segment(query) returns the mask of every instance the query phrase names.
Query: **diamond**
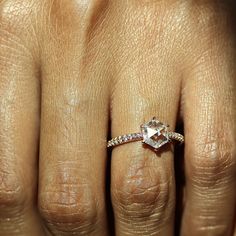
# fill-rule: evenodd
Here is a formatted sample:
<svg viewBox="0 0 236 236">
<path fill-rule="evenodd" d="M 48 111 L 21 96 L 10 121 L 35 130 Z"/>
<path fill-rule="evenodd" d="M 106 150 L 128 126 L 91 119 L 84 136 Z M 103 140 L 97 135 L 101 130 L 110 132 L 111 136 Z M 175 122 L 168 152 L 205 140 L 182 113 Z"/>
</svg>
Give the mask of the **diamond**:
<svg viewBox="0 0 236 236">
<path fill-rule="evenodd" d="M 130 140 L 132 139 L 132 135 L 130 134 L 128 134 L 127 139 Z"/>
<path fill-rule="evenodd" d="M 147 144 L 156 149 L 160 148 L 160 147 L 169 142 L 168 132 L 167 130 L 167 126 L 162 123 L 154 118 L 152 120 L 146 123 L 141 126 L 141 131 L 143 135 L 143 142 Z"/>
<path fill-rule="evenodd" d="M 119 143 L 117 139 L 114 139 L 113 143 L 116 145 L 120 144 Z"/>
</svg>

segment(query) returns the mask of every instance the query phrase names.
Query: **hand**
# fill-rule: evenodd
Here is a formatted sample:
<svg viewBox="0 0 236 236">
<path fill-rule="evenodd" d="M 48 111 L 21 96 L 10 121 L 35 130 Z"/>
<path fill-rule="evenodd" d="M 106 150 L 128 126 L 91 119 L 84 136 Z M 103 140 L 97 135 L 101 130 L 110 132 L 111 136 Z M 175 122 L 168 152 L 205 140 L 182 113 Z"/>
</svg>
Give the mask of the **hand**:
<svg viewBox="0 0 236 236">
<path fill-rule="evenodd" d="M 235 149 L 236 119 L 235 45 L 236 41 L 232 14 L 234 7 L 229 1 L 167 1 L 141 0 L 98 1 L 26 0 L 22 1 L 0 0 L 1 19 L 0 24 L 0 235 L 40 236 L 45 235 L 90 235 L 101 236 L 112 235 L 111 205 L 114 213 L 115 234 L 119 236 L 130 235 L 160 235 L 169 236 L 174 234 L 176 197 L 182 189 L 175 189 L 175 180 L 174 161 L 173 145 L 168 149 L 161 149 L 161 155 L 143 147 L 139 141 L 113 148 L 111 156 L 107 154 L 106 142 L 109 137 L 109 118 L 111 122 L 112 137 L 138 131 L 140 124 L 154 116 L 170 125 L 170 130 L 174 130 L 177 123 L 184 122 L 185 141 L 184 170 L 186 182 L 184 186 L 183 211 L 180 234 L 184 236 L 236 235 L 235 224 L 236 183 L 235 179 L 236 161 Z M 182 158 L 176 155 L 175 159 Z"/>
</svg>

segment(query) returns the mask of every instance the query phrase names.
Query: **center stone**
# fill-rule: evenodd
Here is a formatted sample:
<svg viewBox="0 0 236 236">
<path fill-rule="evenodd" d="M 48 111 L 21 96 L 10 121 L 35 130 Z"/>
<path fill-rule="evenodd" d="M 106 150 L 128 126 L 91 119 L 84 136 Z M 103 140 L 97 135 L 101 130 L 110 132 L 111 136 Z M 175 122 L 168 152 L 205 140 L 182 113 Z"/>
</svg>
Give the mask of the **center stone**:
<svg viewBox="0 0 236 236">
<path fill-rule="evenodd" d="M 159 121 L 154 118 L 152 120 L 146 123 L 141 126 L 141 131 L 143 135 L 143 142 L 147 144 L 156 149 L 157 149 L 165 144 L 169 142 L 167 127 L 166 125 Z"/>
</svg>

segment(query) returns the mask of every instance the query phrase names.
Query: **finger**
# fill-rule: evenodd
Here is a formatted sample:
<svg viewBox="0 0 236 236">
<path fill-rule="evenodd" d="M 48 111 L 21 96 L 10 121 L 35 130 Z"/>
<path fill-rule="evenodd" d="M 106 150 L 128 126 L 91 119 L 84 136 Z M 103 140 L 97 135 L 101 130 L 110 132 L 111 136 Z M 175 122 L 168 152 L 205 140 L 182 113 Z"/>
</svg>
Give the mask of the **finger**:
<svg viewBox="0 0 236 236">
<path fill-rule="evenodd" d="M 111 104 L 112 110 L 112 137 L 135 132 L 139 132 L 141 124 L 148 121 L 155 115 L 160 120 L 169 124 L 172 131 L 175 126 L 180 87 L 179 73 L 177 67 L 172 66 L 176 58 L 176 53 L 164 53 L 165 43 L 171 44 L 171 42 L 160 43 L 157 48 L 150 50 L 148 49 L 152 39 L 146 37 L 147 29 L 139 20 L 148 17 L 147 20 L 149 26 L 148 30 L 153 30 L 153 35 L 160 33 L 152 28 L 152 22 L 149 20 L 155 18 L 151 16 L 158 10 L 150 7 L 146 12 L 143 7 L 135 9 L 135 15 L 128 17 L 133 19 L 135 23 L 125 23 L 121 20 L 126 20 L 125 8 L 130 9 L 124 3 L 119 11 L 123 12 L 124 18 L 116 19 L 118 23 L 116 26 L 117 32 L 121 31 L 124 39 L 130 42 L 136 42 L 127 49 L 124 41 L 119 42 L 119 51 L 125 50 L 127 56 L 117 55 L 117 61 L 122 67 L 114 81 Z M 173 154 L 171 150 L 171 146 L 162 146 L 158 155 L 153 150 L 143 147 L 141 142 L 132 142 L 114 148 L 112 152 L 111 181 L 111 189 L 113 209 L 114 209 L 116 234 L 117 236 L 130 235 L 173 235 L 173 225 L 175 202 L 175 185 L 173 165 Z M 136 26 L 141 27 L 137 30 Z M 118 27 L 122 24 L 122 28 Z M 158 55 L 162 55 L 161 59 Z"/>
<path fill-rule="evenodd" d="M 233 60 L 235 51 L 232 46 L 232 42 L 228 36 L 227 32 L 217 25 L 218 31 L 213 33 L 208 31 L 204 32 L 207 37 L 200 34 L 202 41 L 200 49 L 197 42 L 193 43 L 195 48 L 190 54 L 197 56 L 197 60 L 190 57 L 189 61 L 194 62 L 186 68 L 192 68 L 188 71 L 184 85 L 184 115 L 186 142 L 185 148 L 186 176 L 187 181 L 186 190 L 186 200 L 184 214 L 182 224 L 182 235 L 231 235 L 233 225 L 234 210 L 236 195 L 236 191 L 235 187 L 236 183 L 235 172 L 236 165 L 235 142 L 235 128 L 236 124 L 235 107 L 235 78 L 236 72 Z M 207 29 L 206 24 L 202 28 Z M 219 32 L 223 36 L 219 38 Z M 217 18 L 222 16 L 217 14 Z"/>
<path fill-rule="evenodd" d="M 106 214 L 105 195 L 106 140 L 108 116 L 108 76 L 103 72 L 106 65 L 105 58 L 100 53 L 96 43 L 86 41 L 84 37 L 91 32 L 86 28 L 79 27 L 86 24 L 79 13 L 70 15 L 70 24 L 65 26 L 62 21 L 59 26 L 49 22 L 48 26 L 51 33 L 45 39 L 43 55 L 50 53 L 50 58 L 44 62 L 42 84 L 42 110 L 40 158 L 39 201 L 40 210 L 46 224 L 52 234 L 57 235 L 89 235 L 104 236 L 108 234 Z M 52 17 L 59 18 L 64 17 L 71 7 L 69 3 L 59 8 L 56 1 L 51 10 Z M 62 38 L 58 37 L 56 41 L 52 40 L 55 30 L 59 31 L 67 28 L 67 33 Z M 90 63 L 98 57 L 101 63 Z M 86 20 L 89 18 L 90 10 L 88 10 Z M 92 55 L 97 55 L 94 59 Z"/>
<path fill-rule="evenodd" d="M 141 144 L 138 142 L 124 145 L 114 149 L 112 155 L 112 195 L 117 235 L 133 235 L 138 233 L 138 235 L 173 235 L 173 213 L 175 201 L 175 186 L 173 164 L 173 153 L 169 150 L 162 153 L 160 157 L 150 150 L 143 148 Z M 139 102 L 142 100 L 140 88 L 144 86 L 145 80 L 141 81 L 136 82 L 132 81 L 130 85 L 125 82 L 116 87 L 116 91 L 114 94 L 112 120 L 113 137 L 123 134 L 135 132 L 144 121 L 148 121 L 154 113 L 158 114 L 161 120 L 167 121 L 173 129 L 174 127 L 177 109 L 176 95 L 178 98 L 178 92 L 174 92 L 172 96 L 165 100 L 161 98 L 168 96 L 168 89 L 157 94 L 153 92 L 148 95 L 151 107 L 145 101 Z M 162 84 L 157 81 L 153 91 L 155 91 Z M 142 90 L 147 93 L 148 88 Z M 141 112 L 136 112 L 138 107 Z M 123 96 L 129 93 L 128 97 Z M 159 101 L 158 105 L 155 101 Z M 130 112 L 122 112 L 122 110 Z"/>
<path fill-rule="evenodd" d="M 32 49 L 33 45 L 31 38 L 25 36 L 21 28 L 29 23 L 21 19 L 31 15 L 22 15 L 19 11 L 19 6 L 8 1 L 4 1 L 5 5 L 0 5 L 0 13 L 1 17 L 0 28 L 0 235 L 43 235 L 42 227 L 35 207 L 37 179 L 37 155 L 39 128 L 39 83 L 37 67 L 34 61 L 38 61 Z"/>
</svg>

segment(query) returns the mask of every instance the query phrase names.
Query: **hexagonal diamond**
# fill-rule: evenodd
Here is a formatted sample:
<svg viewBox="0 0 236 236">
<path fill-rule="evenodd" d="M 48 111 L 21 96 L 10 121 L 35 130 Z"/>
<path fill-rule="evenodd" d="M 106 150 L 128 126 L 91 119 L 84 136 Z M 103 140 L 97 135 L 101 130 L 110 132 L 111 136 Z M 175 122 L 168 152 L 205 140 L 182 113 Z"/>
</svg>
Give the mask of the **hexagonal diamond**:
<svg viewBox="0 0 236 236">
<path fill-rule="evenodd" d="M 141 131 L 143 135 L 143 142 L 147 144 L 156 149 L 157 149 L 165 144 L 169 142 L 167 127 L 166 125 L 159 121 L 154 118 L 152 120 L 146 123 L 141 126 Z"/>
</svg>

